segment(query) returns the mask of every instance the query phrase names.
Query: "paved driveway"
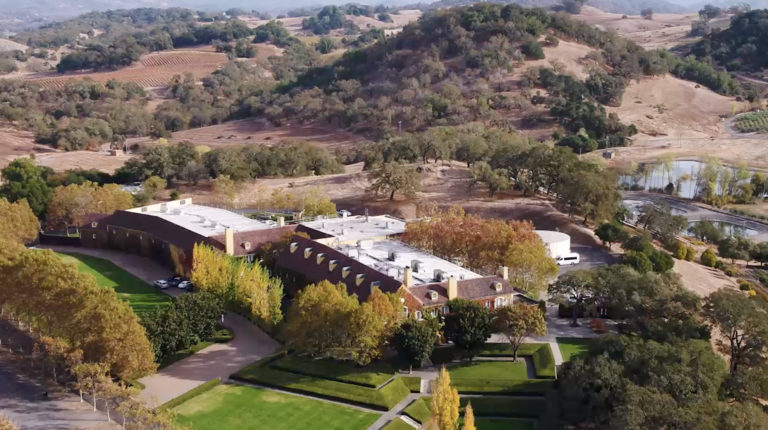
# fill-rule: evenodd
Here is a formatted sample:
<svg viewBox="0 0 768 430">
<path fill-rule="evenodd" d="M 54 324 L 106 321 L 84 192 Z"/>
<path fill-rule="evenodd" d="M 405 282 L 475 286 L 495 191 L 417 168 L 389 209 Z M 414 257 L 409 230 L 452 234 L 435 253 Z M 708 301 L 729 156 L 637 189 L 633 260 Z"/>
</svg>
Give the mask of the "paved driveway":
<svg viewBox="0 0 768 430">
<path fill-rule="evenodd" d="M 233 373 L 250 364 L 275 352 L 280 345 L 245 318 L 235 314 L 226 313 L 224 325 L 234 331 L 234 339 L 227 344 L 214 344 L 191 356 L 177 362 L 161 370 L 155 374 L 139 379 L 146 387 L 139 396 L 150 405 L 155 406 L 166 402 L 196 387 L 209 380 L 217 378 L 225 380 Z"/>
<path fill-rule="evenodd" d="M 104 430 L 120 428 L 115 423 L 106 423 L 106 417 L 99 411 L 94 413 L 89 403 L 80 403 L 79 397 L 66 393 L 52 394 L 49 400 L 42 400 L 42 394 L 46 389 L 26 377 L 6 363 L 0 361 L 0 412 L 22 429 L 27 430 L 68 430 L 75 429 Z"/>
<path fill-rule="evenodd" d="M 229 375 L 250 364 L 275 352 L 280 345 L 244 317 L 229 313 L 225 317 L 224 325 L 233 331 L 235 339 L 225 344 L 214 344 L 193 355 L 162 369 L 158 373 L 139 379 L 146 387 L 139 396 L 151 406 L 162 404 L 214 378 L 228 379 Z M 40 246 L 60 252 L 80 253 L 108 260 L 137 277 L 149 283 L 157 279 L 164 279 L 172 275 L 171 270 L 143 256 L 105 249 L 53 246 Z M 183 290 L 170 288 L 161 291 L 171 295 L 183 294 Z"/>
</svg>

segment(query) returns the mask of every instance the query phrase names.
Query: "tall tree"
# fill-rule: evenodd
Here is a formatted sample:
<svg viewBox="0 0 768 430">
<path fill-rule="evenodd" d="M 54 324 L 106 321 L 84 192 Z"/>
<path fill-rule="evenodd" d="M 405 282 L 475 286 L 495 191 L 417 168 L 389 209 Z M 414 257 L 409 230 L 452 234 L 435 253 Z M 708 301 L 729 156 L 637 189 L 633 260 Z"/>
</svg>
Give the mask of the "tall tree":
<svg viewBox="0 0 768 430">
<path fill-rule="evenodd" d="M 728 289 L 721 289 L 711 294 L 706 298 L 704 309 L 705 315 L 710 322 L 717 326 L 725 340 L 717 339 L 716 344 L 719 350 L 729 356 L 730 374 L 734 378 L 742 369 L 758 365 L 768 359 L 768 308 L 756 298 L 751 298 L 742 292 Z"/>
<path fill-rule="evenodd" d="M 513 361 L 517 361 L 517 352 L 524 339 L 533 335 L 540 336 L 546 335 L 547 331 L 546 322 L 543 314 L 538 306 L 521 303 L 516 303 L 512 306 L 497 308 L 494 317 L 494 325 L 497 331 L 502 333 L 508 338 L 513 350 Z"/>
<path fill-rule="evenodd" d="M 26 158 L 20 158 L 13 161 L 0 172 L 4 183 L 0 187 L 0 196 L 13 203 L 22 199 L 26 199 L 30 207 L 36 216 L 41 217 L 46 213 L 48 203 L 51 198 L 52 192 L 46 181 L 48 174 L 48 170 L 35 164 L 33 160 Z"/>
<path fill-rule="evenodd" d="M 450 375 L 444 367 L 440 369 L 437 377 L 433 383 L 431 404 L 432 416 L 437 426 L 441 430 L 456 430 L 458 426 L 459 410 L 459 396 L 457 390 L 451 387 Z"/>
<path fill-rule="evenodd" d="M 48 206 L 47 219 L 49 226 L 55 228 L 64 228 L 70 226 L 78 226 L 82 225 L 87 214 L 110 214 L 114 211 L 128 209 L 133 206 L 133 197 L 116 184 L 109 184 L 102 186 L 88 181 L 82 184 L 73 184 L 58 187 L 54 189 L 52 198 Z"/>
<path fill-rule="evenodd" d="M 396 332 L 393 341 L 395 347 L 401 360 L 407 363 L 411 366 L 422 367 L 427 361 L 431 355 L 435 345 L 438 341 L 438 334 L 436 329 L 429 322 L 425 321 L 408 320 L 401 325 Z"/>
<path fill-rule="evenodd" d="M 468 402 L 466 408 L 465 407 L 464 422 L 461 430 L 476 430 L 474 416 L 473 409 L 470 402 Z"/>
<path fill-rule="evenodd" d="M 17 243 L 22 244 L 30 242 L 37 238 L 41 225 L 25 199 L 10 204 L 6 199 L 0 197 L 0 228 L 5 239 Z"/>
<path fill-rule="evenodd" d="M 395 193 L 399 192 L 410 198 L 414 197 L 421 186 L 421 175 L 415 167 L 411 167 L 398 163 L 386 163 L 372 172 L 370 176 L 371 182 L 371 190 L 376 196 L 380 193 L 389 193 L 389 199 L 394 200 Z"/>
<path fill-rule="evenodd" d="M 490 337 L 493 331 L 492 316 L 489 310 L 481 304 L 476 302 L 459 299 L 448 302 L 449 312 L 445 317 L 445 334 L 446 338 L 452 341 L 457 347 L 461 348 L 468 357 L 471 359 Z"/>
<path fill-rule="evenodd" d="M 593 272 L 586 270 L 574 270 L 566 273 L 560 276 L 557 281 L 550 286 L 548 290 L 549 297 L 553 302 L 572 306 L 572 319 L 571 326 L 575 327 L 578 326 L 578 316 L 583 307 L 586 302 L 595 296 L 595 278 Z"/>
</svg>

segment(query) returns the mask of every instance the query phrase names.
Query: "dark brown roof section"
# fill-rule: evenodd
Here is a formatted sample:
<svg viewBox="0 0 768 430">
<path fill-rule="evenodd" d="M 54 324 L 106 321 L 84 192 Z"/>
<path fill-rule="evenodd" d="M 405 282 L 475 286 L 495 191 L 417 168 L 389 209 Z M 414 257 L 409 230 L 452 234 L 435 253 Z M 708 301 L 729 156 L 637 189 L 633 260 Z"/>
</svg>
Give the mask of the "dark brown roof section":
<svg viewBox="0 0 768 430">
<path fill-rule="evenodd" d="M 292 234 L 296 231 L 296 225 L 290 225 L 282 227 L 278 227 L 241 232 L 234 232 L 234 256 L 243 256 L 255 252 L 268 242 L 277 242 Z M 217 241 L 225 248 L 226 241 L 224 234 L 208 238 Z"/>
<path fill-rule="evenodd" d="M 384 293 L 395 293 L 400 289 L 402 282 L 392 278 L 349 257 L 339 251 L 309 239 L 297 235 L 292 238 L 292 245 L 276 257 L 276 264 L 280 267 L 302 275 L 308 282 L 315 283 L 327 280 L 335 284 L 340 282 L 346 285 L 349 294 L 357 294 L 359 301 L 365 301 L 374 287 L 378 287 Z"/>
<path fill-rule="evenodd" d="M 119 210 L 97 222 L 96 229 L 102 230 L 106 230 L 110 227 L 120 228 L 144 232 L 150 234 L 163 241 L 176 246 L 185 250 L 191 251 L 195 243 L 206 243 L 218 249 L 224 249 L 224 244 L 201 235 L 156 216 L 133 212 Z M 82 228 L 93 228 L 91 224 L 87 224 Z"/>
<path fill-rule="evenodd" d="M 519 294 L 519 291 L 512 287 L 508 282 L 497 276 L 478 278 L 457 281 L 457 288 L 458 298 L 468 300 L 479 300 L 489 298 L 493 298 L 502 295 Z M 412 296 L 424 306 L 429 306 L 442 305 L 448 303 L 447 282 L 442 283 L 426 284 L 409 287 L 407 290 Z M 501 287 L 500 290 L 495 289 L 498 283 Z M 432 291 L 438 293 L 433 296 Z"/>
<path fill-rule="evenodd" d="M 304 225 L 299 224 L 295 231 L 305 233 L 309 236 L 308 237 L 315 240 L 333 237 L 332 235 L 313 229 Z"/>
</svg>

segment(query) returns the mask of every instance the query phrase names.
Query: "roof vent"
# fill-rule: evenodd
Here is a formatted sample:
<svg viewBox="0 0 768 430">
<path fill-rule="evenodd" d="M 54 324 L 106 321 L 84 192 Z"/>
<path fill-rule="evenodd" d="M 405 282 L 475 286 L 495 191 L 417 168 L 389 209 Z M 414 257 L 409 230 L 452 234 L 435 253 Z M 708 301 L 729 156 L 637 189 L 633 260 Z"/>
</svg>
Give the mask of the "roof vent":
<svg viewBox="0 0 768 430">
<path fill-rule="evenodd" d="M 415 259 L 411 261 L 411 266 L 413 270 L 414 273 L 420 273 L 423 269 L 423 262 Z"/>
<path fill-rule="evenodd" d="M 440 269 L 435 269 L 433 273 L 433 277 L 435 281 L 440 282 L 447 278 L 446 273 L 446 272 Z"/>
<path fill-rule="evenodd" d="M 396 251 L 389 251 L 388 256 L 389 261 L 396 261 L 398 254 Z"/>
</svg>

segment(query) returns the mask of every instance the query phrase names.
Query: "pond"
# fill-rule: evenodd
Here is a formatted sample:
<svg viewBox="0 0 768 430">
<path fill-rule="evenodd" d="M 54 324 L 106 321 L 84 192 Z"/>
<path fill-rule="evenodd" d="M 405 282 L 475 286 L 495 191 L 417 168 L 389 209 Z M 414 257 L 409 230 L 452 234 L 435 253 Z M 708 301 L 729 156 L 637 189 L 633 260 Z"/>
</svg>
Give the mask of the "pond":
<svg viewBox="0 0 768 430">
<path fill-rule="evenodd" d="M 731 237 L 735 236 L 746 237 L 757 236 L 760 232 L 742 225 L 721 221 L 710 221 L 716 227 L 726 236 Z M 692 234 L 691 229 L 701 221 L 693 221 L 688 224 L 687 234 Z"/>
<path fill-rule="evenodd" d="M 731 178 L 736 176 L 737 169 L 732 167 L 724 166 L 717 164 L 707 164 L 699 161 L 687 160 L 677 160 L 670 163 L 648 163 L 640 164 L 635 174 L 621 175 L 618 182 L 623 187 L 635 190 L 655 190 L 664 189 L 670 182 L 676 187 L 678 197 L 693 199 L 706 181 L 704 179 L 708 174 L 717 177 L 717 193 L 720 194 L 721 179 L 724 175 Z M 753 172 L 749 172 L 750 177 Z"/>
</svg>

